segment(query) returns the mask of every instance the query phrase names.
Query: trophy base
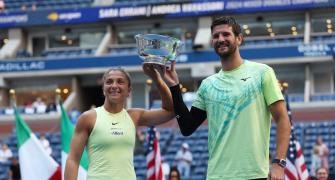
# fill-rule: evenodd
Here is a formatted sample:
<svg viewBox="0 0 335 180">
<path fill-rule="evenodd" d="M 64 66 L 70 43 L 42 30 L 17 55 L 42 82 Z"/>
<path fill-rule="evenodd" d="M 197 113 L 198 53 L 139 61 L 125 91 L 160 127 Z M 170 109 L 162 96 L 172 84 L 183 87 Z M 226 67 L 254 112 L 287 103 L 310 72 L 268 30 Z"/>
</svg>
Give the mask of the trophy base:
<svg viewBox="0 0 335 180">
<path fill-rule="evenodd" d="M 156 64 L 163 65 L 165 66 L 166 64 L 166 60 L 164 58 L 156 57 L 151 57 L 149 58 L 145 58 L 143 62 L 144 63 Z"/>
</svg>

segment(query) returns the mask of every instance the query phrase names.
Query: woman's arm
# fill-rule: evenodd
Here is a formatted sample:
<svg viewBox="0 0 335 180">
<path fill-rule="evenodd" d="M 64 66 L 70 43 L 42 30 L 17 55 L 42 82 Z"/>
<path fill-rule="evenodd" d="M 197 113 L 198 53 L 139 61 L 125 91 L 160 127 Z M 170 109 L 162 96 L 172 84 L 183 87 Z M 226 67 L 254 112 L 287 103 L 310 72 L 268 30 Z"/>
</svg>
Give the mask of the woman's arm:
<svg viewBox="0 0 335 180">
<path fill-rule="evenodd" d="M 144 73 L 148 75 L 153 81 L 158 90 L 162 100 L 162 104 L 161 109 L 148 110 L 142 109 L 132 109 L 128 111 L 135 112 L 136 112 L 137 116 L 137 125 L 141 126 L 142 125 L 150 126 L 154 125 L 158 125 L 168 121 L 172 119 L 174 117 L 173 106 L 172 98 L 171 93 L 167 85 L 162 78 L 162 74 L 166 73 L 165 72 L 165 66 L 153 64 L 148 64 L 148 63 L 143 65 L 143 69 Z"/>
<path fill-rule="evenodd" d="M 79 165 L 81 157 L 88 139 L 90 133 L 93 126 L 91 125 L 92 121 L 95 122 L 96 114 L 94 110 L 90 110 L 82 114 L 78 119 L 75 130 L 72 140 L 71 144 L 71 148 L 69 154 L 67 158 L 65 170 L 65 180 L 77 180 L 78 172 Z"/>
</svg>

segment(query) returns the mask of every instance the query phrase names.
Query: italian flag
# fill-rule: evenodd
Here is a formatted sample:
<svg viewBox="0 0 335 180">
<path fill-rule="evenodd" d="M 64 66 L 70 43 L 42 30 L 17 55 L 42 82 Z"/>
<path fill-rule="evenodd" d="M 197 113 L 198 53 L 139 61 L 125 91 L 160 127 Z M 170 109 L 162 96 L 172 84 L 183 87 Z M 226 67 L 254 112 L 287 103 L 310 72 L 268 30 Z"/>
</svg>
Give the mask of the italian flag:
<svg viewBox="0 0 335 180">
<path fill-rule="evenodd" d="M 61 171 L 60 167 L 54 159 L 50 156 L 47 153 L 38 140 L 35 135 L 28 126 L 22 118 L 16 109 L 15 110 L 16 126 L 16 130 L 18 142 L 18 150 L 19 160 L 20 166 L 21 176 L 23 180 L 61 180 Z"/>
<path fill-rule="evenodd" d="M 61 103 L 60 107 L 61 109 L 61 140 L 62 154 L 61 152 L 62 158 L 62 172 L 64 178 L 65 167 L 66 163 L 66 160 L 70 151 L 71 140 L 74 133 L 74 126 L 71 122 L 64 108 Z M 86 178 L 88 167 L 88 160 L 87 153 L 86 149 L 85 149 L 82 155 L 78 172 L 78 180 L 86 180 Z"/>
</svg>

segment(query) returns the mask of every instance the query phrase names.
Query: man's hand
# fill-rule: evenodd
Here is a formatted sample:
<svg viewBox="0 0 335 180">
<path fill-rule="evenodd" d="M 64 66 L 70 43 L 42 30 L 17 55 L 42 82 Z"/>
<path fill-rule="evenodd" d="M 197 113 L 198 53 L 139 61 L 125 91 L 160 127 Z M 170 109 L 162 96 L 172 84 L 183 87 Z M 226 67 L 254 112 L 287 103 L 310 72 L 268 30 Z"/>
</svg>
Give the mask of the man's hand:
<svg viewBox="0 0 335 180">
<path fill-rule="evenodd" d="M 166 69 L 166 71 L 164 75 L 164 78 L 168 86 L 171 87 L 176 85 L 180 83 L 179 82 L 178 75 L 175 69 L 176 61 L 172 61 L 171 66 L 171 68 L 170 69 Z"/>
<path fill-rule="evenodd" d="M 277 164 L 273 163 L 271 169 L 268 179 L 271 180 L 283 180 L 285 179 L 284 168 L 280 166 Z"/>
</svg>

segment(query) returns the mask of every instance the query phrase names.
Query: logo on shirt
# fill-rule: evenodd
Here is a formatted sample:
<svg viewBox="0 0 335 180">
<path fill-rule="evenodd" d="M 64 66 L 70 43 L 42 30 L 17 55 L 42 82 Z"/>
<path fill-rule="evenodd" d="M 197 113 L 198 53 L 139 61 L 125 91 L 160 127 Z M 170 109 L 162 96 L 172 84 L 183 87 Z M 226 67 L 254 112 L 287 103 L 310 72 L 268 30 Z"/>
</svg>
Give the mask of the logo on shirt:
<svg viewBox="0 0 335 180">
<path fill-rule="evenodd" d="M 245 78 L 241 78 L 242 81 L 246 81 L 248 79 L 252 77 L 247 77 Z"/>
<path fill-rule="evenodd" d="M 113 131 L 112 129 L 111 133 L 112 135 L 117 136 L 122 136 L 124 133 L 123 132 L 119 130 L 120 131 Z"/>
<path fill-rule="evenodd" d="M 116 136 L 120 136 L 124 135 L 123 129 L 122 128 L 118 128 L 114 125 L 118 124 L 119 122 L 115 123 L 113 123 L 111 124 L 115 126 L 112 126 L 110 129 L 110 131 L 111 135 Z"/>
</svg>

